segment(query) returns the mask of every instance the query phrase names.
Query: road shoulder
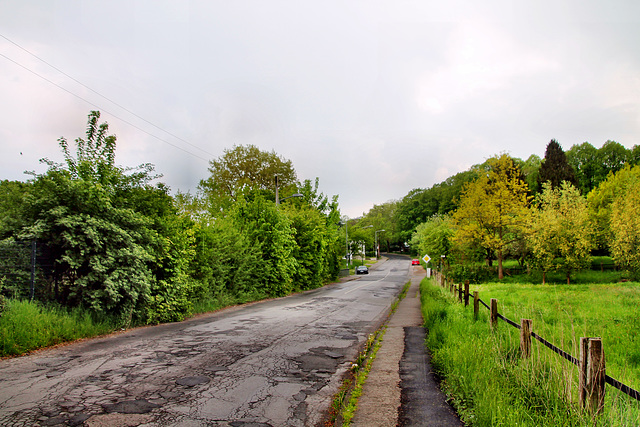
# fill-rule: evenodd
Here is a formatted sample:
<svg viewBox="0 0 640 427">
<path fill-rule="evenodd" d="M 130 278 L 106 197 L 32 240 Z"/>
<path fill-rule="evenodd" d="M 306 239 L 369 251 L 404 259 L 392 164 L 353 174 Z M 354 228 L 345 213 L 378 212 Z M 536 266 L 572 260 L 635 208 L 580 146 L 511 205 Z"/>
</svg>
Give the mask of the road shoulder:
<svg viewBox="0 0 640 427">
<path fill-rule="evenodd" d="M 439 389 L 430 365 L 428 354 L 424 345 L 424 333 L 419 291 L 419 284 L 426 274 L 421 267 L 412 267 L 411 284 L 404 299 L 399 304 L 397 310 L 389 321 L 382 343 L 368 376 L 358 403 L 358 408 L 351 425 L 358 426 L 436 425 L 451 426 L 463 426 L 449 406 Z"/>
</svg>

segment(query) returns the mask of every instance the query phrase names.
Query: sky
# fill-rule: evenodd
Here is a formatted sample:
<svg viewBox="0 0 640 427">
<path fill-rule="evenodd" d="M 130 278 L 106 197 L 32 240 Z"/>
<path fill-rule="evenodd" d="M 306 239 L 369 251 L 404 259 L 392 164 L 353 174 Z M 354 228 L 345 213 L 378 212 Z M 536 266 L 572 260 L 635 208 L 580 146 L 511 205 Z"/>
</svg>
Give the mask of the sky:
<svg viewBox="0 0 640 427">
<path fill-rule="evenodd" d="M 209 177 L 208 163 L 236 145 L 252 144 L 291 160 L 300 180 L 320 178 L 320 190 L 329 196 L 338 195 L 341 212 L 354 219 L 378 204 L 401 199 L 414 188 L 428 188 L 501 152 L 524 159 L 533 154 L 543 157 L 547 143 L 555 138 L 565 150 L 586 141 L 598 148 L 611 139 L 631 149 L 640 140 L 640 1 L 501 1 L 447 1 L 165 0 L 1 0 L 0 11 L 0 179 L 27 180 L 26 170 L 45 172 L 41 157 L 63 162 L 57 139 L 84 137 L 88 112 L 97 109 L 118 139 L 115 163 L 127 167 L 151 162 L 172 191 L 194 192 L 200 180 Z"/>
</svg>

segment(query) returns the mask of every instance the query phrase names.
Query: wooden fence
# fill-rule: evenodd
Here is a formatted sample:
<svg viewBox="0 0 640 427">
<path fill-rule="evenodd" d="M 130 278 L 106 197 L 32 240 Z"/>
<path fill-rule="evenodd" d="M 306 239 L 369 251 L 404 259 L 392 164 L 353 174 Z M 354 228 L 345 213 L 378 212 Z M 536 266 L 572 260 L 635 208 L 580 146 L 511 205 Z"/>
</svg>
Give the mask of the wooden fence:
<svg viewBox="0 0 640 427">
<path fill-rule="evenodd" d="M 522 358 L 530 357 L 531 341 L 532 337 L 557 354 L 578 367 L 579 371 L 579 401 L 583 407 L 596 414 L 604 408 L 605 384 L 612 386 L 640 402 L 640 392 L 622 383 L 606 374 L 606 366 L 601 337 L 580 337 L 580 355 L 579 359 L 562 350 L 532 331 L 532 319 L 522 319 L 519 324 L 498 313 L 498 303 L 496 299 L 491 299 L 489 305 L 480 299 L 478 290 L 473 292 L 474 318 L 477 320 L 481 304 L 489 310 L 490 328 L 495 329 L 499 319 L 520 330 L 520 345 Z M 465 307 L 470 304 L 469 280 L 462 284 L 454 284 L 452 280 L 448 280 L 439 272 L 434 272 L 434 278 L 442 287 L 449 290 L 460 303 L 464 303 Z"/>
</svg>

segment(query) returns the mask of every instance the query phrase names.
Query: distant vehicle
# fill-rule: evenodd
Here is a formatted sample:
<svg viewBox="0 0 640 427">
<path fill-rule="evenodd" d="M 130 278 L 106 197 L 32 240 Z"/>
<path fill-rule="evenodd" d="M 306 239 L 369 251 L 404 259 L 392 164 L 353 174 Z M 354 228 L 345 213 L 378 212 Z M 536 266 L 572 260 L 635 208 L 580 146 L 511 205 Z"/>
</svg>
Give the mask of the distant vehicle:
<svg viewBox="0 0 640 427">
<path fill-rule="evenodd" d="M 368 274 L 369 272 L 368 267 L 363 265 L 361 266 L 357 266 L 355 269 L 355 273 L 358 274 Z"/>
<path fill-rule="evenodd" d="M 411 264 L 414 265 L 420 265 L 420 263 L 419 259 L 412 259 L 412 260 Z"/>
</svg>

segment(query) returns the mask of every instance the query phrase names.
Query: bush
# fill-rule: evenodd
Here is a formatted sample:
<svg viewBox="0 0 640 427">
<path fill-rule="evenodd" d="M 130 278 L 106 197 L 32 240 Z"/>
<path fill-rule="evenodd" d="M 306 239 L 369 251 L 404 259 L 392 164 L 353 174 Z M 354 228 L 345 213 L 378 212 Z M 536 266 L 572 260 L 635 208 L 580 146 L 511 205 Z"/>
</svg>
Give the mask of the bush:
<svg viewBox="0 0 640 427">
<path fill-rule="evenodd" d="M 485 265 L 471 264 L 456 264 L 451 266 L 447 276 L 457 282 L 461 283 L 467 280 L 471 283 L 476 284 L 485 282 L 494 279 L 495 275 L 495 270 L 492 268 Z"/>
</svg>

